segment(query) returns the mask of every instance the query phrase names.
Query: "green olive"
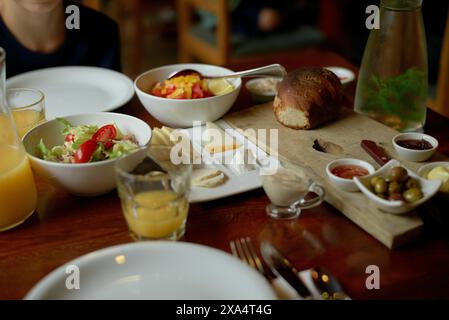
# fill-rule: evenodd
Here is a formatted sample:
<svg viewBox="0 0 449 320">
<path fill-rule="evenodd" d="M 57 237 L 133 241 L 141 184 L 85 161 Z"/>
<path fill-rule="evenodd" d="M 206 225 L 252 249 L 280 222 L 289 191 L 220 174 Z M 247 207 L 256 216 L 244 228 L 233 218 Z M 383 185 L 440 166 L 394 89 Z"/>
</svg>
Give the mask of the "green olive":
<svg viewBox="0 0 449 320">
<path fill-rule="evenodd" d="M 389 183 L 388 188 L 388 194 L 390 195 L 400 193 L 402 188 L 400 184 L 396 181 L 393 181 Z"/>
<path fill-rule="evenodd" d="M 381 179 L 380 177 L 376 176 L 374 177 L 372 177 L 370 181 L 370 184 L 372 188 L 374 188 L 376 184 L 376 182 L 380 179 Z"/>
<path fill-rule="evenodd" d="M 416 179 L 410 178 L 406 181 L 405 187 L 406 185 L 406 189 L 411 189 L 418 188 L 420 187 L 419 183 Z"/>
<path fill-rule="evenodd" d="M 375 182 L 374 189 L 375 193 L 379 195 L 382 195 L 386 193 L 387 191 L 387 183 L 384 178 L 380 178 Z"/>
<path fill-rule="evenodd" d="M 389 174 L 388 178 L 390 181 L 403 182 L 407 178 L 408 174 L 406 169 L 402 167 L 396 167 L 392 168 Z"/>
<path fill-rule="evenodd" d="M 410 203 L 413 203 L 418 201 L 423 198 L 423 196 L 422 191 L 418 188 L 411 188 L 413 189 L 409 189 L 403 193 L 403 196 L 406 201 Z"/>
</svg>

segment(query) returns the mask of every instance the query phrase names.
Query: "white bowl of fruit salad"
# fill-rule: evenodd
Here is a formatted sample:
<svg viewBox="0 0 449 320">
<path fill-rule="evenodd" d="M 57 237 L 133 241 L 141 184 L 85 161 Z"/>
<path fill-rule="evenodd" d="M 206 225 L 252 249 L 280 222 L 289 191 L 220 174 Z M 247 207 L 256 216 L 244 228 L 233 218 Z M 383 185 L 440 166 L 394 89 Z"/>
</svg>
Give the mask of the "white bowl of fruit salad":
<svg viewBox="0 0 449 320">
<path fill-rule="evenodd" d="M 187 69 L 191 69 L 197 71 L 203 75 L 214 76 L 219 76 L 234 73 L 231 70 L 217 66 L 202 64 L 176 64 L 161 67 L 150 70 L 144 73 L 137 78 L 135 82 L 135 89 L 139 99 L 147 111 L 154 117 L 164 124 L 175 128 L 188 127 L 192 127 L 194 122 L 198 121 L 202 123 L 216 121 L 228 112 L 234 103 L 239 93 L 242 82 L 239 78 L 230 79 L 206 80 L 194 75 L 187 75 L 168 80 L 166 79 L 174 72 Z"/>
<path fill-rule="evenodd" d="M 94 113 L 69 116 L 52 120 L 42 124 L 29 131 L 23 138 L 23 142 L 30 159 L 34 171 L 44 178 L 62 187 L 72 194 L 80 196 L 94 196 L 110 192 L 115 188 L 114 164 L 116 159 L 125 154 L 133 154 L 137 165 L 145 156 L 144 148 L 150 141 L 152 132 L 150 127 L 143 121 L 134 117 L 117 113 Z"/>
</svg>

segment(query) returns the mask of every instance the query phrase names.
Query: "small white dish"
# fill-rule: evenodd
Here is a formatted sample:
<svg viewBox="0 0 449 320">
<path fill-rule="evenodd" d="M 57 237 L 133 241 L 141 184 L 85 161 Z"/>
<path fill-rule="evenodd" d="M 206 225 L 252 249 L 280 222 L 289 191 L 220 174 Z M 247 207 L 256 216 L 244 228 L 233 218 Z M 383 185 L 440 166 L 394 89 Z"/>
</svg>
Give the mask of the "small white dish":
<svg viewBox="0 0 449 320">
<path fill-rule="evenodd" d="M 337 76 L 340 80 L 343 85 L 347 84 L 355 80 L 355 73 L 350 70 L 346 68 L 335 66 L 328 66 L 330 67 L 325 67 L 325 69 L 329 70 L 336 74 Z"/>
<path fill-rule="evenodd" d="M 361 160 L 355 159 L 338 159 L 328 164 L 326 168 L 326 172 L 331 182 L 335 185 L 340 189 L 344 191 L 351 192 L 356 192 L 360 190 L 355 183 L 354 179 L 347 179 L 339 177 L 333 174 L 332 170 L 339 166 L 350 165 L 355 165 L 363 168 L 367 170 L 369 174 L 373 174 L 375 172 L 375 168 L 367 162 Z"/>
<path fill-rule="evenodd" d="M 417 162 L 422 162 L 427 160 L 433 156 L 437 149 L 439 144 L 437 140 L 431 136 L 426 134 L 420 133 L 404 133 L 398 135 L 393 138 L 392 142 L 395 149 L 398 154 L 399 158 L 406 161 Z M 424 150 L 416 150 L 405 148 L 396 143 L 404 140 L 424 140 L 428 142 L 432 145 L 432 149 Z"/>
<path fill-rule="evenodd" d="M 449 162 L 443 162 L 433 162 L 425 165 L 421 167 L 420 168 L 418 171 L 418 175 L 425 179 L 427 179 L 429 173 L 435 168 L 439 166 L 448 167 L 449 167 Z M 449 199 L 449 192 L 444 192 L 440 190 L 439 194 L 443 196 L 448 199 Z"/>
<path fill-rule="evenodd" d="M 377 206 L 381 210 L 389 213 L 398 214 L 403 214 L 411 211 L 431 199 L 438 191 L 441 185 L 441 181 L 433 181 L 424 179 L 412 171 L 403 166 L 398 160 L 391 160 L 381 168 L 373 174 L 367 176 L 355 178 L 355 182 L 361 192 Z M 407 171 L 409 176 L 417 180 L 420 184 L 423 195 L 422 199 L 414 203 L 410 203 L 403 201 L 392 201 L 383 199 L 374 194 L 369 187 L 371 179 L 376 176 L 387 178 L 388 174 L 392 168 L 397 167 L 398 166 L 404 167 Z"/>
<path fill-rule="evenodd" d="M 245 85 L 246 89 L 250 92 L 252 97 L 254 101 L 261 103 L 269 102 L 274 100 L 275 96 L 277 95 L 278 87 L 282 80 L 282 78 L 258 78 L 247 81 Z"/>
<path fill-rule="evenodd" d="M 115 246 L 90 253 L 74 260 L 58 268 L 43 279 L 26 295 L 25 299 L 30 300 L 144 300 L 272 300 L 277 298 L 273 289 L 261 274 L 231 255 L 219 250 L 201 245 L 182 242 L 142 242 Z M 70 274 L 79 276 L 79 290 L 70 290 L 66 285 Z"/>
<path fill-rule="evenodd" d="M 278 160 L 273 157 L 271 157 L 256 145 L 250 141 L 242 134 L 233 128 L 222 119 L 214 123 L 224 130 L 233 129 L 227 132 L 237 140 L 242 146 L 238 149 L 212 155 L 205 150 L 201 139 L 202 134 L 195 136 L 195 130 L 201 133 L 205 131 L 207 126 L 185 129 L 187 135 L 192 138 L 191 142 L 196 151 L 203 155 L 203 164 L 197 165 L 195 169 L 200 169 L 204 168 L 208 169 L 213 168 L 219 170 L 225 174 L 227 178 L 225 183 L 215 188 L 205 188 L 192 186 L 189 198 L 189 203 L 197 203 L 217 200 L 257 189 L 262 188 L 262 180 L 260 175 L 261 165 L 269 169 L 277 168 Z M 249 150 L 256 159 L 259 164 L 255 165 L 254 170 L 249 170 L 243 173 L 238 172 L 231 163 L 238 152 L 244 152 L 245 149 Z M 231 161 L 226 163 L 226 159 Z"/>
<path fill-rule="evenodd" d="M 21 74 L 8 79 L 6 84 L 8 88 L 33 88 L 41 90 L 45 94 L 46 114 L 46 119 L 50 120 L 56 117 L 113 110 L 126 104 L 134 95 L 133 81 L 125 75 L 115 71 L 103 68 L 82 66 L 72 66 L 68 67 L 57 67 L 33 71 Z"/>
<path fill-rule="evenodd" d="M 90 163 L 76 164 L 58 163 L 43 160 L 36 156 L 36 148 L 41 139 L 45 142 L 46 146 L 50 148 L 64 143 L 64 137 L 61 132 L 63 127 L 61 123 L 56 120 L 52 120 L 37 126 L 29 131 L 23 138 L 23 143 L 28 154 L 32 168 L 38 174 L 53 183 L 64 188 L 70 193 L 79 196 L 95 196 L 107 193 L 113 190 L 116 186 L 114 170 L 115 159 Z M 99 127 L 109 124 L 116 124 L 123 134 L 134 134 L 140 147 L 146 146 L 150 141 L 152 132 L 150 126 L 140 119 L 127 115 L 116 113 L 93 113 L 81 115 L 76 115 L 63 117 L 75 126 L 84 125 L 98 125 Z M 137 165 L 145 156 L 145 150 L 141 149 L 132 154 L 133 159 Z"/>
</svg>

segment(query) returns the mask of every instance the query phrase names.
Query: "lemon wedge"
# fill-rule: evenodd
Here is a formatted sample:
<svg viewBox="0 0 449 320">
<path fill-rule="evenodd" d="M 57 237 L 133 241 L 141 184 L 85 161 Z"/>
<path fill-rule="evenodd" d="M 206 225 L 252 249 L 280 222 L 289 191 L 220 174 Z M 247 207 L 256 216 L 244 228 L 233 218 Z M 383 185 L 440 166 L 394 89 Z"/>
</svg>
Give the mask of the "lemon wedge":
<svg viewBox="0 0 449 320">
<path fill-rule="evenodd" d="M 234 87 L 229 82 L 224 79 L 212 79 L 207 81 L 207 83 L 209 91 L 215 95 L 216 96 L 223 95 L 233 91 Z"/>
<path fill-rule="evenodd" d="M 440 189 L 440 191 L 445 192 L 449 192 L 449 167 L 438 166 L 434 168 L 428 173 L 427 179 L 432 180 L 438 180 L 442 181 L 442 185 Z"/>
</svg>

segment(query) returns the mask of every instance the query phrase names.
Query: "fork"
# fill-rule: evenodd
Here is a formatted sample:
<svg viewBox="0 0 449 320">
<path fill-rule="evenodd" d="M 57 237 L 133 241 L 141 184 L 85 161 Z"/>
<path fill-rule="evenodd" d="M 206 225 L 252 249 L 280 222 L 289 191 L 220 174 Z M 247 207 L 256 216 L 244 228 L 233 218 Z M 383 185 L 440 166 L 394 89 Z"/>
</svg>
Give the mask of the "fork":
<svg viewBox="0 0 449 320">
<path fill-rule="evenodd" d="M 268 279 L 271 279 L 270 275 L 266 272 L 264 268 L 261 260 L 257 254 L 255 250 L 250 237 L 246 237 L 235 240 L 230 241 L 230 246 L 232 255 L 240 259 L 251 267 L 255 269 Z"/>
</svg>

